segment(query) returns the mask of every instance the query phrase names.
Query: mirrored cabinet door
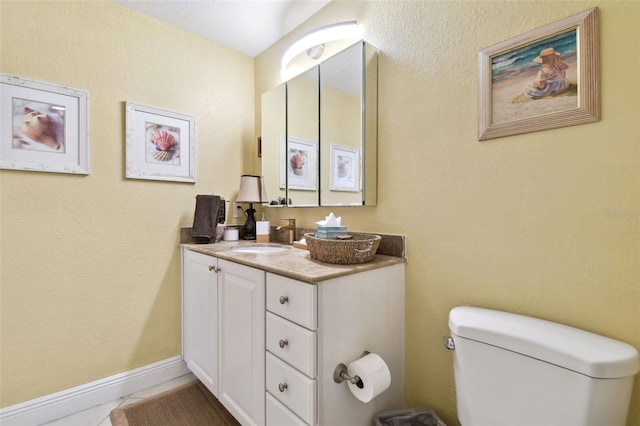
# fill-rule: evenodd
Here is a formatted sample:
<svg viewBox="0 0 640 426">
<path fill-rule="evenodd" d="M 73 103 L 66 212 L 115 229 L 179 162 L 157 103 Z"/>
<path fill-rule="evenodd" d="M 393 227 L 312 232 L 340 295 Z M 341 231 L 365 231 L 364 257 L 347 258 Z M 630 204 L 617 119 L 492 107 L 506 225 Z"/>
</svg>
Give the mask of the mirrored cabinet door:
<svg viewBox="0 0 640 426">
<path fill-rule="evenodd" d="M 273 205 L 280 205 L 286 201 L 286 192 L 284 182 L 284 175 L 281 183 L 280 176 L 281 163 L 285 160 L 283 159 L 286 130 L 286 84 L 283 83 L 263 94 L 261 99 L 262 105 L 261 122 L 261 161 L 266 193 Z"/>
<path fill-rule="evenodd" d="M 284 158 L 287 160 L 281 163 L 280 183 L 285 185 L 287 190 L 287 205 L 299 207 L 319 206 L 319 166 L 320 162 L 319 151 L 319 67 L 317 66 L 292 79 L 287 82 L 287 138 Z"/>
<path fill-rule="evenodd" d="M 344 50 L 320 64 L 320 115 L 321 137 L 321 206 L 355 205 L 362 205 L 363 199 L 362 191 L 363 119 L 363 44 L 359 43 Z"/>
<path fill-rule="evenodd" d="M 377 205 L 378 181 L 378 69 L 378 56 L 376 48 L 362 41 L 363 47 L 363 70 L 364 74 L 363 87 L 363 118 L 364 116 L 362 147 L 363 145 L 362 164 L 362 178 L 363 186 L 362 193 L 363 197 L 362 204 L 368 206 L 373 206 Z"/>
<path fill-rule="evenodd" d="M 311 69 L 264 94 L 262 98 L 262 171 L 272 205 L 299 207 L 377 205 L 377 51 L 362 40 L 327 59 Z"/>
</svg>

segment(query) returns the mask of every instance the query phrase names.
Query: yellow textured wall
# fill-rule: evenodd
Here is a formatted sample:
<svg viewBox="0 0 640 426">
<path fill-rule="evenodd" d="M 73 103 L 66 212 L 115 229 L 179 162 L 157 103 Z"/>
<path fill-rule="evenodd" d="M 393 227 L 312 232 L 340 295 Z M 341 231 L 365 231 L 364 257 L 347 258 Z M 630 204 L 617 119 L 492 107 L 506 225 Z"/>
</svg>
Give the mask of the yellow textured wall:
<svg viewBox="0 0 640 426">
<path fill-rule="evenodd" d="M 441 336 L 448 334 L 447 312 L 456 305 L 476 305 L 545 318 L 619 339 L 640 348 L 640 96 L 640 26 L 640 1 L 440 1 L 338 2 L 330 3 L 301 27 L 256 59 L 256 93 L 261 93 L 280 82 L 279 58 L 293 39 L 318 26 L 355 19 L 363 26 L 366 40 L 379 48 L 379 204 L 371 208 L 275 210 L 267 212 L 273 224 L 280 217 L 296 216 L 307 227 L 333 210 L 351 229 L 407 234 L 408 258 L 406 284 L 406 406 L 432 406 L 448 424 L 457 424 L 451 355 L 441 344 Z M 601 122 L 479 142 L 477 138 L 478 103 L 477 50 L 596 6 L 600 9 L 600 24 L 602 117 Z M 640 377 L 636 377 L 628 425 L 640 425 Z"/>
<path fill-rule="evenodd" d="M 639 80 L 640 2 L 596 1 L 351 2 L 333 2 L 289 36 L 256 59 L 255 91 L 258 95 L 280 82 L 279 60 L 289 42 L 312 28 L 334 22 L 356 19 L 364 26 L 366 39 L 379 48 L 379 202 L 377 207 L 334 209 L 351 229 L 406 234 L 408 244 L 407 285 L 406 406 L 432 406 L 448 424 L 456 424 L 451 355 L 441 346 L 450 307 L 471 304 L 537 316 L 604 334 L 640 347 L 640 225 Z M 79 176 L 0 170 L 1 234 L 1 406 L 11 405 L 179 354 L 179 256 L 176 248 L 178 227 L 191 224 L 195 193 L 218 193 L 232 199 L 241 173 L 259 171 L 253 134 L 261 125 L 255 117 L 253 60 L 108 2 L 0 2 L 0 71 L 88 90 L 91 95 L 91 175 Z M 594 6 L 600 8 L 602 122 L 493 140 L 477 142 L 477 50 Z M 198 184 L 124 180 L 124 114 L 121 102 L 127 100 L 196 115 L 198 138 Z M 293 215 L 304 226 L 311 226 L 330 209 L 269 209 L 266 216 L 272 221 Z M 640 425 L 640 381 L 637 377 L 628 425 Z"/>
<path fill-rule="evenodd" d="M 178 238 L 179 226 L 191 226 L 196 194 L 220 194 L 231 200 L 237 191 L 245 157 L 255 154 L 254 121 L 254 59 L 107 1 L 93 2 L 0 2 L 0 72 L 85 89 L 90 93 L 90 126 L 91 174 L 86 176 L 5 170 L 0 171 L 1 187 L 1 403 L 3 407 L 123 372 L 180 354 L 180 287 Z M 124 100 L 196 116 L 197 139 L 197 184 L 125 179 Z"/>
</svg>

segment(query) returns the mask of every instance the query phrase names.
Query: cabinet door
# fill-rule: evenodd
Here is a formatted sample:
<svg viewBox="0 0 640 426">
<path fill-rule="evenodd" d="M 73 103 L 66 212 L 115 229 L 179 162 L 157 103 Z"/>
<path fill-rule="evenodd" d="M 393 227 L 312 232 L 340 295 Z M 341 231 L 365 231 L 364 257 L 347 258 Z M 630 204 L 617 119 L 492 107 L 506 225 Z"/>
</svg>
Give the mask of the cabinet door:
<svg viewBox="0 0 640 426">
<path fill-rule="evenodd" d="M 221 402 L 242 425 L 260 425 L 265 423 L 265 336 L 265 310 L 264 271 L 230 262 L 219 260 L 218 284 L 219 334 L 219 398 Z"/>
<path fill-rule="evenodd" d="M 218 396 L 218 350 L 217 343 L 218 339 L 217 322 L 217 277 L 213 269 L 218 264 L 216 258 L 187 250 L 183 250 L 183 286 L 182 319 L 183 358 L 189 368 L 215 396 Z"/>
</svg>

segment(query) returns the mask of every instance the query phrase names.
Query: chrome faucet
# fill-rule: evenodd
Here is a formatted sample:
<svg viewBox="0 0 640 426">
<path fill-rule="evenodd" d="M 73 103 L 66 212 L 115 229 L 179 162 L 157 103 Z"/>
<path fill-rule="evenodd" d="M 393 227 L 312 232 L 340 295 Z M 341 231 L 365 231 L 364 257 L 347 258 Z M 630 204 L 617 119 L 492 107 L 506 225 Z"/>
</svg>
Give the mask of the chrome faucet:
<svg viewBox="0 0 640 426">
<path fill-rule="evenodd" d="M 288 219 L 281 219 L 283 220 L 287 220 L 289 221 L 288 225 L 282 225 L 277 227 L 276 230 L 278 231 L 284 229 L 285 229 L 289 231 L 289 244 L 292 245 L 296 237 L 296 220 L 292 218 Z"/>
</svg>

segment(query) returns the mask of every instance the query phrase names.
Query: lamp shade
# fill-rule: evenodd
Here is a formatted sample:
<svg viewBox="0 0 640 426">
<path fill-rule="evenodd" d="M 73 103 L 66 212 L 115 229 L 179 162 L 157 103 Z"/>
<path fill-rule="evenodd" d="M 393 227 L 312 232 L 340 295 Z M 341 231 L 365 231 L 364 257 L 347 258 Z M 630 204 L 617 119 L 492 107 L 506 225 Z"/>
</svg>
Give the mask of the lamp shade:
<svg viewBox="0 0 640 426">
<path fill-rule="evenodd" d="M 242 175 L 241 178 L 240 188 L 235 202 L 244 203 L 264 203 L 268 199 L 266 194 L 263 177 L 252 175 Z"/>
</svg>

